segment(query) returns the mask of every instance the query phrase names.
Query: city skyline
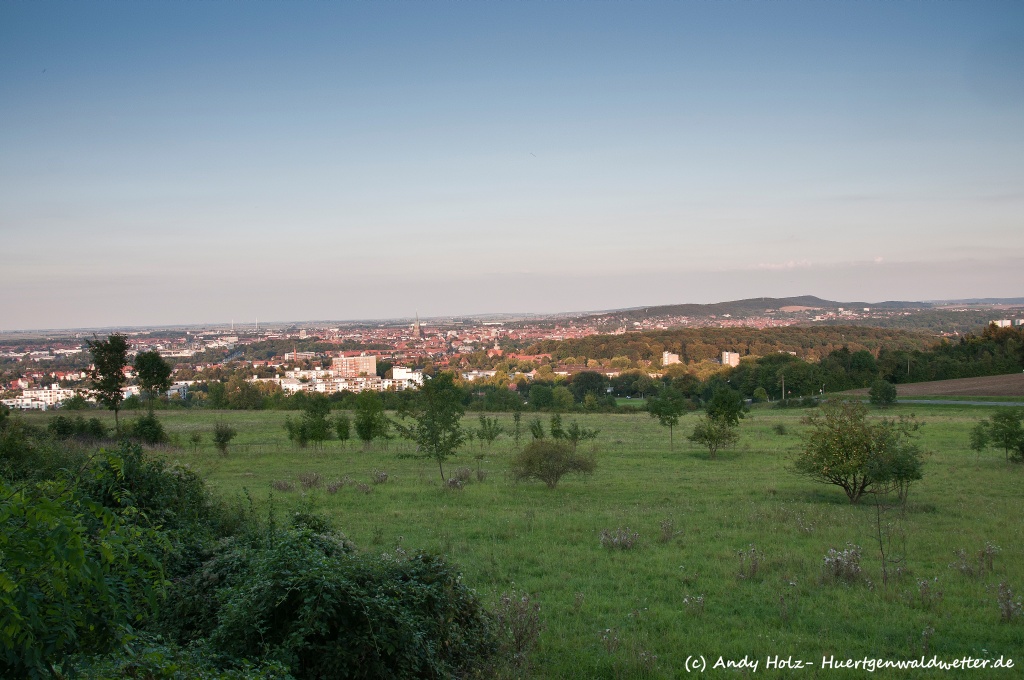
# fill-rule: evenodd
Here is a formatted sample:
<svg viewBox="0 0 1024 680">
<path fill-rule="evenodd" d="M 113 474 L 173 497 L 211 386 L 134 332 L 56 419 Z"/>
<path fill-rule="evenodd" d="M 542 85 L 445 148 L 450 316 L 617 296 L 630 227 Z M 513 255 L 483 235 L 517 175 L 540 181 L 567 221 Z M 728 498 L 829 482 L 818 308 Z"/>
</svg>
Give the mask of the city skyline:
<svg viewBox="0 0 1024 680">
<path fill-rule="evenodd" d="M 1024 8 L 1020 4 L 770 3 L 666 3 L 585 5 L 165 4 L 4 3 L 0 3 L 0 231 L 5 244 L 3 329 L 197 324 L 225 319 L 360 319 L 512 312 L 541 313 L 810 294 L 838 301 L 1019 296 L 1024 250 Z"/>
</svg>

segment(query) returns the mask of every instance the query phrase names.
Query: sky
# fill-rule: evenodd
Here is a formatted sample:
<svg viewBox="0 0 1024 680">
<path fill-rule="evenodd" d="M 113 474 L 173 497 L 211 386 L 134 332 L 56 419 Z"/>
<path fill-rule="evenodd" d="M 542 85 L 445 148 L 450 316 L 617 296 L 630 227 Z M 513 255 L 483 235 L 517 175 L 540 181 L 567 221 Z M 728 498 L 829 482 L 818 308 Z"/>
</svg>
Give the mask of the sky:
<svg viewBox="0 0 1024 680">
<path fill-rule="evenodd" d="M 1024 296 L 1024 2 L 951 1 L 399 2 L 0 2 L 0 330 L 326 319 L 362 319 L 509 312 L 558 312 L 808 294 L 836 300 L 874 301 Z"/>
</svg>

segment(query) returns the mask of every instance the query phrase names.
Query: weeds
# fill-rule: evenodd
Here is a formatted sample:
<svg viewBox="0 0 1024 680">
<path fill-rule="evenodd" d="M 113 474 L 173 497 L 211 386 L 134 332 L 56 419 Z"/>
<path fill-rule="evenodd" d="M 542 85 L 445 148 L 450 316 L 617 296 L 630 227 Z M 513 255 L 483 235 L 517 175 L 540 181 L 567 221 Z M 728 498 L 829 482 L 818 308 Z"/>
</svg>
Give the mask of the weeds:
<svg viewBox="0 0 1024 680">
<path fill-rule="evenodd" d="M 618 631 L 614 628 L 609 628 L 600 632 L 600 639 L 602 644 L 609 655 L 614 655 L 619 649 L 621 642 L 618 636 Z"/>
<path fill-rule="evenodd" d="M 856 583 L 862 576 L 862 570 L 860 564 L 862 551 L 860 546 L 848 543 L 846 549 L 840 552 L 831 547 L 823 560 L 823 574 L 826 581 L 837 582 Z"/>
<path fill-rule="evenodd" d="M 703 594 L 701 594 L 694 596 L 686 595 L 683 599 L 684 606 L 690 614 L 697 616 L 702 616 L 705 608 L 705 598 Z"/>
<path fill-rule="evenodd" d="M 295 485 L 291 481 L 283 480 L 275 480 L 270 483 L 272 488 L 277 491 L 285 492 L 289 492 L 295 490 Z"/>
<path fill-rule="evenodd" d="M 450 479 L 458 480 L 463 487 L 470 482 L 473 472 L 469 467 L 461 467 L 451 471 Z"/>
<path fill-rule="evenodd" d="M 383 484 L 387 482 L 389 478 L 388 472 L 378 469 L 374 469 L 371 474 L 372 483 L 376 485 Z"/>
<path fill-rule="evenodd" d="M 355 484 L 355 488 L 360 492 L 368 495 L 372 493 L 373 489 L 371 486 L 362 482 L 360 482 Z"/>
<path fill-rule="evenodd" d="M 998 586 L 997 599 L 1001 620 L 1007 623 L 1020 616 L 1024 610 L 1024 603 L 1021 598 L 1014 593 L 1006 581 L 1001 581 Z"/>
<path fill-rule="evenodd" d="M 737 553 L 739 560 L 739 569 L 737 577 L 742 580 L 750 580 L 756 577 L 764 558 L 764 554 L 758 551 L 752 543 L 747 551 L 738 551 Z"/>
<path fill-rule="evenodd" d="M 604 547 L 613 550 L 629 550 L 633 548 L 638 544 L 639 536 L 638 532 L 631 532 L 629 527 L 612 530 L 605 529 L 600 532 L 600 544 Z"/>
<path fill-rule="evenodd" d="M 464 482 L 456 477 L 452 476 L 444 484 L 445 488 L 450 490 L 461 491 L 464 487 Z"/>
<path fill-rule="evenodd" d="M 340 480 L 336 480 L 327 484 L 326 489 L 330 494 L 334 494 L 338 492 L 344 485 Z"/>
<path fill-rule="evenodd" d="M 660 534 L 658 539 L 660 543 L 667 543 L 671 541 L 676 537 L 682 534 L 682 530 L 676 532 L 673 519 L 666 519 L 661 521 L 660 526 Z"/>
<path fill-rule="evenodd" d="M 299 475 L 299 481 L 303 489 L 308 490 L 320 487 L 323 482 L 321 475 L 315 472 L 306 472 Z"/>
<path fill-rule="evenodd" d="M 500 597 L 494 615 L 496 627 L 499 632 L 503 658 L 511 659 L 513 664 L 521 667 L 526 665 L 530 653 L 537 644 L 540 634 L 544 627 L 540 614 L 540 605 L 531 599 L 529 594 L 516 592 L 514 588 L 509 592 L 504 592 Z"/>
<path fill-rule="evenodd" d="M 943 593 L 938 587 L 938 580 L 936 576 L 930 581 L 926 579 L 917 581 L 918 593 L 917 600 L 924 609 L 932 609 L 942 601 Z"/>
<path fill-rule="evenodd" d="M 785 424 L 779 423 L 773 426 L 773 431 L 778 435 L 783 436 L 788 434 L 788 430 Z"/>
<path fill-rule="evenodd" d="M 956 560 L 949 564 L 949 568 L 955 569 L 965 576 L 979 578 L 983 577 L 985 573 L 994 571 L 994 556 L 1002 550 L 990 542 L 986 542 L 983 548 L 979 550 L 974 559 L 969 559 L 967 551 L 963 548 L 957 549 L 954 553 Z"/>
</svg>

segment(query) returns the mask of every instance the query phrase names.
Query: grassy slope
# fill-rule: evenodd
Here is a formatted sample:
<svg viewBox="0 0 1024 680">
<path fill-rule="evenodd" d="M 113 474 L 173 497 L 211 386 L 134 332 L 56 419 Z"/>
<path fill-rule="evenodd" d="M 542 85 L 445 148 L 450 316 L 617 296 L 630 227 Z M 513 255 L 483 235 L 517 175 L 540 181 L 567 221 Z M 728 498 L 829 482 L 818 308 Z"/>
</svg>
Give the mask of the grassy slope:
<svg viewBox="0 0 1024 680">
<path fill-rule="evenodd" d="M 1024 466 L 1004 464 L 1001 451 L 976 458 L 966 447 L 968 429 L 989 407 L 916 407 L 925 425 L 921 441 L 930 451 L 924 480 L 913 489 L 906 525 L 909 574 L 883 589 L 870 506 L 852 507 L 839 489 L 817 485 L 787 472 L 798 439 L 801 411 L 757 410 L 742 423 L 740 447 L 714 460 L 682 440 L 696 416 L 688 415 L 676 433 L 676 449 L 669 451 L 667 432 L 644 414 L 579 416 L 584 425 L 602 429 L 597 444 L 599 471 L 589 479 L 567 478 L 555 492 L 540 485 L 512 483 L 505 474 L 514 447 L 505 437 L 484 458 L 487 479 L 458 492 L 441 490 L 436 463 L 396 456 L 410 450 L 404 441 L 368 451 L 331 441 L 322 451 L 296 450 L 287 444 L 282 425 L 286 414 L 277 412 L 161 412 L 165 425 L 183 441 L 193 429 L 206 432 L 203 448 L 170 450 L 168 456 L 199 468 L 216 489 L 231 495 L 247 487 L 261 503 L 269 496 L 269 482 L 316 470 L 329 481 L 346 475 L 366 483 L 373 468 L 387 469 L 392 479 L 366 496 L 350 485 L 332 496 L 321 489 L 307 496 L 365 550 L 425 548 L 445 553 L 462 566 L 466 580 L 490 600 L 512 585 L 536 595 L 547 627 L 534 659 L 539 677 L 676 677 L 688 655 L 760 658 L 781 653 L 820 663 L 821 656 L 904 658 L 922 654 L 922 633 L 929 628 L 928 653 L 945 657 L 1023 654 L 1024 625 L 1000 623 L 993 586 L 1004 579 L 1018 592 L 1024 591 L 1024 525 L 1020 521 Z M 843 548 L 848 541 L 863 546 L 865 571 L 875 587 L 822 584 L 821 560 L 830 547 Z M 988 540 L 1001 547 L 994 573 L 972 579 L 949 567 L 957 548 L 976 553 Z M 229 457 L 221 459 L 212 449 L 208 433 L 217 417 L 227 420 L 241 432 Z M 641 534 L 638 548 L 612 553 L 599 545 L 600 530 L 627 526 Z M 740 579 L 738 552 L 754 545 L 765 557 L 754 578 Z M 935 579 L 944 598 L 929 608 L 920 603 L 918 581 Z M 861 677 L 861 673 L 809 671 L 800 677 Z M 274 495 L 278 508 L 299 502 L 300 492 Z M 661 543 L 661 522 L 671 521 L 678 536 Z M 475 443 L 454 464 L 474 466 Z M 905 677 L 952 677 L 947 674 L 915 672 Z M 700 595 L 706 600 L 703 610 L 685 600 Z M 773 432 L 778 423 L 790 429 L 785 436 Z M 619 640 L 617 647 L 602 640 L 602 635 Z"/>
</svg>

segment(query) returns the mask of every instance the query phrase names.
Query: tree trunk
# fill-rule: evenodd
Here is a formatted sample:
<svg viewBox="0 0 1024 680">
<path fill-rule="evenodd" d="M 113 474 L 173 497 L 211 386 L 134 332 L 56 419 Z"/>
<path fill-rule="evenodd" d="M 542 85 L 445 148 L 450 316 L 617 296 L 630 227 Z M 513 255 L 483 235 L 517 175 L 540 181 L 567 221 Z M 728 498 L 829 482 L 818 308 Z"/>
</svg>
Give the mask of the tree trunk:
<svg viewBox="0 0 1024 680">
<path fill-rule="evenodd" d="M 438 459 L 439 467 L 441 478 L 443 483 L 446 481 L 444 476 L 442 462 L 440 459 Z"/>
</svg>

